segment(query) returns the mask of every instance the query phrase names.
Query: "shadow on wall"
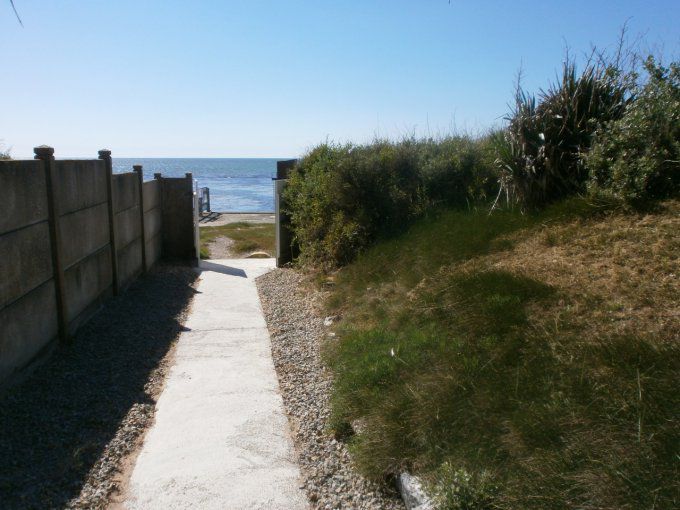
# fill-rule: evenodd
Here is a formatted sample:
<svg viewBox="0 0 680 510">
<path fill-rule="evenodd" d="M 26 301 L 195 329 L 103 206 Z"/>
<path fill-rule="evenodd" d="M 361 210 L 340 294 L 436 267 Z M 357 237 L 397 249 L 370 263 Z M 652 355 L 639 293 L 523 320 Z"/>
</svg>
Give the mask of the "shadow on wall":
<svg viewBox="0 0 680 510">
<path fill-rule="evenodd" d="M 23 383 L 0 396 L 0 506 L 4 508 L 60 508 L 79 495 L 91 469 L 115 434 L 123 419 L 134 407 L 154 405 L 153 399 L 145 390 L 145 385 L 181 330 L 182 316 L 195 291 L 191 286 L 198 275 L 192 269 L 159 266 L 137 281 L 124 295 L 114 298 L 81 329 L 72 343 L 60 346 L 55 354 Z M 140 413 L 143 427 L 144 413 Z"/>
</svg>

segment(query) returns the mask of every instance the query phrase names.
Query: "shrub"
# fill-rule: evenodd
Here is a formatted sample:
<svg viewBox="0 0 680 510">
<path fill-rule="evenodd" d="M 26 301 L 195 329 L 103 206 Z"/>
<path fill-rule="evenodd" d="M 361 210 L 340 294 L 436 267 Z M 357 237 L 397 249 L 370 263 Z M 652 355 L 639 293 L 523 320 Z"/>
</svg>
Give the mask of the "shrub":
<svg viewBox="0 0 680 510">
<path fill-rule="evenodd" d="M 494 194 L 497 180 L 492 164 L 492 152 L 488 141 L 461 137 L 452 137 L 440 140 L 422 140 L 408 139 L 398 142 L 379 140 L 367 145 L 353 145 L 323 144 L 316 147 L 302 158 L 292 173 L 284 197 L 286 209 L 290 215 L 293 228 L 303 259 L 328 267 L 342 265 L 352 260 L 378 237 L 391 235 L 428 210 L 438 206 L 467 207 Z"/>
<path fill-rule="evenodd" d="M 455 137 L 438 141 L 428 140 L 420 143 L 419 165 L 424 182 L 426 196 L 433 204 L 442 204 L 456 208 L 469 207 L 475 203 L 487 201 L 496 194 L 498 187 L 498 175 L 494 168 L 494 153 L 490 136 L 477 140 L 466 137 Z"/>
<path fill-rule="evenodd" d="M 584 191 L 588 178 L 588 172 L 581 157 L 590 147 L 593 134 L 603 124 L 620 118 L 631 98 L 629 87 L 620 70 L 610 65 L 589 63 L 581 74 L 577 76 L 576 65 L 568 60 L 563 67 L 561 80 L 539 94 L 538 100 L 518 87 L 514 109 L 506 119 L 509 123 L 507 130 L 496 138 L 498 154 L 498 164 L 502 172 L 502 180 L 509 197 L 528 208 L 535 208 L 567 196 Z"/>
<path fill-rule="evenodd" d="M 632 204 L 639 204 L 676 195 L 680 190 L 680 64 L 674 61 L 669 68 L 662 67 L 651 56 L 644 65 L 650 77 L 636 95 L 636 100 L 627 108 L 623 117 L 607 124 L 599 130 L 587 161 L 591 174 L 591 189 L 622 199 Z"/>
<path fill-rule="evenodd" d="M 12 159 L 10 155 L 10 154 L 9 150 L 4 149 L 3 144 L 0 143 L 0 160 L 8 160 Z"/>
</svg>

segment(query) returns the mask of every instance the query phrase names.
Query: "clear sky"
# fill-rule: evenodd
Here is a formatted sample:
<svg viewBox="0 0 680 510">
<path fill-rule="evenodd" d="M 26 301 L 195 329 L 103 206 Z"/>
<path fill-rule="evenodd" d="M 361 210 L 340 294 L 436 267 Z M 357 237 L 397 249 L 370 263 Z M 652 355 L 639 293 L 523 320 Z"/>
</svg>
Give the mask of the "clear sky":
<svg viewBox="0 0 680 510">
<path fill-rule="evenodd" d="M 612 46 L 627 19 L 631 35 L 645 35 L 646 43 L 673 59 L 680 53 L 680 0 L 559 1 L 405 0 L 14 0 L 25 27 L 19 26 L 7 0 L 0 0 L 0 95 L 0 138 L 16 158 L 31 156 L 34 145 L 54 145 L 58 157 L 96 156 L 97 149 L 108 147 L 118 157 L 294 157 L 321 140 L 366 141 L 375 135 L 438 134 L 459 130 L 480 131 L 500 122 L 512 94 L 514 77 L 520 65 L 524 68 L 524 84 L 531 91 L 547 84 L 561 64 L 566 43 L 578 55 L 592 46 Z"/>
</svg>

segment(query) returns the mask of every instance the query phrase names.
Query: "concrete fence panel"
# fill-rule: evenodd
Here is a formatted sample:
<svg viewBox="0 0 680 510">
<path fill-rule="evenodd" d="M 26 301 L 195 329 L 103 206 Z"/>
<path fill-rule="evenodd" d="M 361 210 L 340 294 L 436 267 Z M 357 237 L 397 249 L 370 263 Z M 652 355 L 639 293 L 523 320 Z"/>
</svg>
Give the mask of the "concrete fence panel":
<svg viewBox="0 0 680 510">
<path fill-rule="evenodd" d="M 146 263 L 146 267 L 151 267 L 160 259 L 162 251 L 162 219 L 161 196 L 161 182 L 159 179 L 143 183 L 144 232 Z"/>
<path fill-rule="evenodd" d="M 45 173 L 43 162 L 35 160 L 27 161 L 4 161 L 0 163 L 0 234 L 47 219 L 48 213 L 46 190 Z"/>
<path fill-rule="evenodd" d="M 133 241 L 141 237 L 140 211 L 139 205 L 137 205 L 117 213 L 115 216 L 116 240 L 116 249 L 119 250 L 123 249 Z"/>
<path fill-rule="evenodd" d="M 52 278 L 52 266 L 48 227 L 47 222 L 41 222 L 0 236 L 0 288 L 0 309 Z"/>
<path fill-rule="evenodd" d="M 10 161 L 0 163 L 0 382 L 11 376 L 25 365 L 47 346 L 56 335 L 58 326 L 57 322 L 51 248 L 49 234 L 45 168 L 42 161 Z"/>
<path fill-rule="evenodd" d="M 61 236 L 61 249 L 63 268 L 67 269 L 74 264 L 109 244 L 109 233 L 106 228 L 108 221 L 108 210 L 106 202 L 96 206 L 63 215 L 59 220 L 59 225 Z"/>
<path fill-rule="evenodd" d="M 56 175 L 55 190 L 58 194 L 58 202 L 60 206 L 59 214 L 62 215 L 105 203 L 107 202 L 107 177 L 104 162 L 99 160 L 56 160 Z"/>
<path fill-rule="evenodd" d="M 147 181 L 143 183 L 143 190 L 144 210 L 145 212 L 153 209 L 161 207 L 161 203 L 160 184 L 159 180 L 153 180 L 151 181 Z"/>
<path fill-rule="evenodd" d="M 160 207 L 149 211 L 145 212 L 145 237 L 146 247 L 147 267 L 153 266 L 160 258 L 162 250 L 162 216 Z"/>
<path fill-rule="evenodd" d="M 162 221 L 161 208 L 156 208 L 145 212 L 145 239 L 149 240 L 155 237 L 161 233 Z"/>
<path fill-rule="evenodd" d="M 55 160 L 53 147 L 42 146 L 35 149 L 36 159 L 28 161 L 0 161 L 0 389 L 41 354 L 50 352 L 57 338 L 67 341 L 108 297 L 129 285 L 140 274 L 152 266 L 163 256 L 191 261 L 195 260 L 195 230 L 192 175 L 188 173 L 185 178 L 164 178 L 159 174 L 151 182 L 143 182 L 142 166 L 136 165 L 134 173 L 112 174 L 111 151 L 99 150 L 99 160 Z"/>
<path fill-rule="evenodd" d="M 118 268 L 119 280 L 121 288 L 127 287 L 142 271 L 142 263 L 141 238 L 137 238 L 126 246 L 119 250 L 117 250 L 118 258 Z"/>
<path fill-rule="evenodd" d="M 112 183 L 113 207 L 114 214 L 134 206 L 139 203 L 138 179 L 136 173 L 131 173 L 114 174 Z"/>
<path fill-rule="evenodd" d="M 112 278 L 111 253 L 107 246 L 93 253 L 65 271 L 65 296 L 68 313 L 69 332 L 72 333 L 97 310 L 100 305 L 111 293 Z"/>
<path fill-rule="evenodd" d="M 143 270 L 141 217 L 140 190 L 139 177 L 135 172 L 121 174 L 114 174 L 113 179 L 113 206 L 116 237 L 115 241 L 119 284 L 121 288 L 128 286 Z"/>
<path fill-rule="evenodd" d="M 47 349 L 57 335 L 58 327 L 54 280 L 49 280 L 10 305 L 0 310 L 0 382 L 7 380 Z"/>
</svg>

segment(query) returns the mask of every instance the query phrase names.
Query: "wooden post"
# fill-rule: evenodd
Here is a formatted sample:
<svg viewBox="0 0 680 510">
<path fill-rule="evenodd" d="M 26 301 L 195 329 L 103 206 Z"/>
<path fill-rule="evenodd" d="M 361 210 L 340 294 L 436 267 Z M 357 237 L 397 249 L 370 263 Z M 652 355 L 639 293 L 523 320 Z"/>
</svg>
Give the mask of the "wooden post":
<svg viewBox="0 0 680 510">
<path fill-rule="evenodd" d="M 139 198 L 141 235 L 141 243 L 142 265 L 143 273 L 148 271 L 146 256 L 146 243 L 145 230 L 144 209 L 143 186 L 144 179 L 143 174 L 143 169 L 142 165 L 133 165 L 133 170 L 137 173 L 139 185 Z"/>
<path fill-rule="evenodd" d="M 116 295 L 119 293 L 118 266 L 117 256 L 115 222 L 113 199 L 113 177 L 111 151 L 107 149 L 98 151 L 99 159 L 103 160 L 105 164 L 107 176 L 107 192 L 109 224 L 109 229 L 111 252 L 112 280 L 113 294 Z"/>
<path fill-rule="evenodd" d="M 60 214 L 59 194 L 56 188 L 56 165 L 54 157 L 54 148 L 44 145 L 34 148 L 35 158 L 43 161 L 45 171 L 49 221 L 49 229 L 56 300 L 59 339 L 63 342 L 69 338 L 67 305 L 65 295 L 65 281 L 62 260 L 62 252 L 61 235 L 59 226 Z"/>
</svg>

